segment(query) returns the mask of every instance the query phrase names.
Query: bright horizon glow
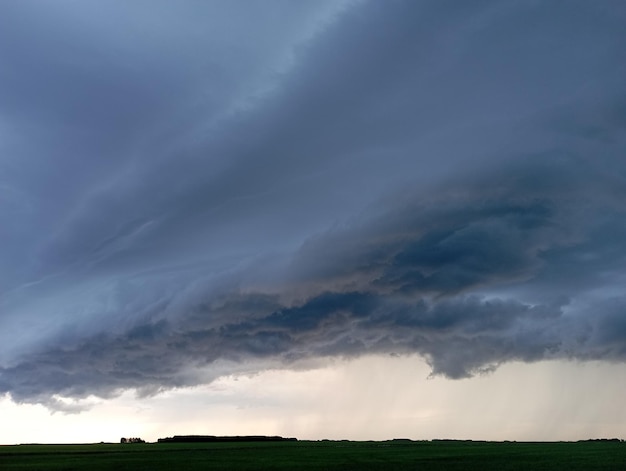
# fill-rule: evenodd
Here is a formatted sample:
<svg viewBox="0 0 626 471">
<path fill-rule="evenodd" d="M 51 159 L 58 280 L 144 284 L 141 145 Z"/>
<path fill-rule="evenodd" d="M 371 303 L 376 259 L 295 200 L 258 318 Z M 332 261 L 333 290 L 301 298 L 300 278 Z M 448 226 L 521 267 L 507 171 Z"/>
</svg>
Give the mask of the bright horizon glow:
<svg viewBox="0 0 626 471">
<path fill-rule="evenodd" d="M 622 366 L 595 362 L 543 362 L 536 364 L 511 363 L 504 365 L 494 373 L 467 380 L 450 380 L 440 377 L 428 378 L 429 366 L 415 356 L 403 357 L 368 356 L 352 360 L 337 360 L 331 365 L 307 371 L 272 370 L 249 376 L 222 377 L 209 385 L 163 392 L 152 397 L 139 398 L 129 391 L 111 400 L 90 399 L 93 405 L 89 410 L 78 414 L 52 413 L 41 405 L 18 405 L 6 398 L 0 401 L 0 414 L 9 426 L 0 430 L 0 444 L 39 443 L 81 443 L 118 442 L 121 437 L 140 437 L 149 442 L 172 435 L 277 435 L 305 440 L 380 440 L 403 438 L 417 440 L 450 439 L 537 441 L 571 441 L 595 438 L 623 438 L 626 434 L 626 411 L 619 407 L 626 384 L 626 371 Z M 602 388 L 597 387 L 601 380 L 605 381 Z"/>
</svg>

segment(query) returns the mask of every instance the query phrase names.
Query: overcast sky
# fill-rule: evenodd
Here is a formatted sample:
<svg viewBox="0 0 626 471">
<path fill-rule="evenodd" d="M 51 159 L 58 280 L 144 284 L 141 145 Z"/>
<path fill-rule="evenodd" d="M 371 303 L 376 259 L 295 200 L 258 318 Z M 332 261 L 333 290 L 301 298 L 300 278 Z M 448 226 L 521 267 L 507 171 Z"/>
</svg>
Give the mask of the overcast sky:
<svg viewBox="0 0 626 471">
<path fill-rule="evenodd" d="M 35 441 L 82 440 L 74 425 L 85 420 L 103 435 L 105 417 L 119 417 L 102 439 L 116 440 L 129 429 L 153 438 L 177 433 L 300 434 L 301 438 L 434 438 L 455 432 L 457 438 L 570 439 L 626 433 L 615 417 L 623 407 L 601 395 L 623 392 L 626 376 L 626 8 L 622 1 L 321 1 L 7 0 L 0 3 L 0 389 L 2 414 L 22 423 L 37 414 L 40 432 L 2 432 L 0 442 Z M 577 424 L 549 428 L 541 421 L 557 402 L 580 412 Z M 500 404 L 492 422 L 477 423 L 472 401 Z M 213 425 L 188 413 L 191 404 L 224 418 Z M 367 422 L 355 424 L 347 419 L 366 410 Z M 536 391 L 522 398 L 520 386 Z M 578 391 L 564 401 L 563 390 Z M 260 409 L 268 416 L 254 422 Z"/>
</svg>

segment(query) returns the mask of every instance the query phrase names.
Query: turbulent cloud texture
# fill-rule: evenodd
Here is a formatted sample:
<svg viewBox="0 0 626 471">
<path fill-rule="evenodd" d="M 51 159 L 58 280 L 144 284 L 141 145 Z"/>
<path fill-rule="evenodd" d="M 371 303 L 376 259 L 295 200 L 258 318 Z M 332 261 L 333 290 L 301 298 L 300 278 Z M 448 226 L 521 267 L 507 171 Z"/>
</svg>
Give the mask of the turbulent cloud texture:
<svg viewBox="0 0 626 471">
<path fill-rule="evenodd" d="M 456 379 L 491 370 L 504 362 L 562 358 L 626 361 L 626 103 L 624 54 L 626 10 L 621 2 L 343 2 L 66 2 L 8 1 L 0 5 L 0 259 L 0 390 L 23 402 L 40 402 L 54 408 L 58 397 L 110 396 L 128 388 L 144 392 L 203 383 L 229 372 L 298 365 L 335 356 L 420 353 L 436 373 Z"/>
</svg>

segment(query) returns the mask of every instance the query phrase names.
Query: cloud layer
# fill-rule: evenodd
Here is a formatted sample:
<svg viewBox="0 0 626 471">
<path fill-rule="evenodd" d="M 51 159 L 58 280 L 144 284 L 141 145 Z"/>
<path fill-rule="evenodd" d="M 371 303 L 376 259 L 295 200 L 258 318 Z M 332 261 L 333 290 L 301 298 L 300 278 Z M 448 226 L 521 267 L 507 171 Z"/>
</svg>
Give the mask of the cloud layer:
<svg viewBox="0 0 626 471">
<path fill-rule="evenodd" d="M 198 384 L 228 372 L 298 365 L 335 356 L 420 353 L 435 373 L 458 379 L 495 368 L 504 362 L 564 358 L 624 361 L 626 354 L 626 300 L 623 294 L 626 260 L 626 102 L 623 54 L 625 10 L 620 2 L 556 4 L 483 2 L 305 3 L 277 2 L 253 6 L 241 3 L 158 4 L 147 17 L 141 4 L 65 4 L 51 12 L 36 2 L 9 2 L 0 7 L 3 71 L 0 90 L 7 97 L 1 115 L 0 256 L 0 389 L 18 401 L 54 404 L 54 396 L 113 395 L 126 388 L 144 391 Z"/>
</svg>

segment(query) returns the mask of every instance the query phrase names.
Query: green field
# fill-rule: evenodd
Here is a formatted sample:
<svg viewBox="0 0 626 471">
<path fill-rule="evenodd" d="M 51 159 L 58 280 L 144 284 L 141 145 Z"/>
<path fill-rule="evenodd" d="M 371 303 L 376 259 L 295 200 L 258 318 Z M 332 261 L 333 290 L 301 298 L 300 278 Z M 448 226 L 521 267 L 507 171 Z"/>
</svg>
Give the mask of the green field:
<svg viewBox="0 0 626 471">
<path fill-rule="evenodd" d="M 311 470 L 567 470 L 626 470 L 626 442 L 612 442 L 608 441 L 539 443 L 505 442 L 427 441 L 422 442 L 400 441 L 370 442 L 324 441 L 299 441 L 266 443 L 245 442 L 235 443 L 166 443 L 144 444 L 34 445 L 0 446 L 0 470 L 88 470 L 92 471 L 105 470 Z"/>
</svg>

